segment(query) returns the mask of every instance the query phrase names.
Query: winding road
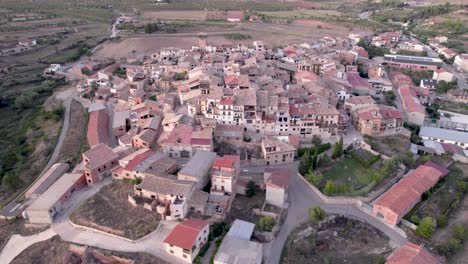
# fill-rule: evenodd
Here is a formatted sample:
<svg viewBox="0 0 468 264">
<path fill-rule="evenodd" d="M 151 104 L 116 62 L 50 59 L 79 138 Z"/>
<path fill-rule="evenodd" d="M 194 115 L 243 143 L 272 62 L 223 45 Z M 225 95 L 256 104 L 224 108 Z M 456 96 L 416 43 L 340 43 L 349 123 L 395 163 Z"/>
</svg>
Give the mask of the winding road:
<svg viewBox="0 0 468 264">
<path fill-rule="evenodd" d="M 309 207 L 319 206 L 325 210 L 328 214 L 338 214 L 359 219 L 371 225 L 381 231 L 388 236 L 393 246 L 399 247 L 409 241 L 399 232 L 395 229 L 385 224 L 371 215 L 366 213 L 353 205 L 348 205 L 327 203 L 314 193 L 306 183 L 297 176 L 297 168 L 298 162 L 288 165 L 292 174 L 290 181 L 288 202 L 289 204 L 288 211 L 288 215 L 280 230 L 276 239 L 267 244 L 265 244 L 263 248 L 265 263 L 272 264 L 276 264 L 280 262 L 281 253 L 290 233 L 295 229 L 310 219 L 308 212 Z M 256 173 L 263 171 L 264 167 L 248 167 L 249 173 Z"/>
</svg>

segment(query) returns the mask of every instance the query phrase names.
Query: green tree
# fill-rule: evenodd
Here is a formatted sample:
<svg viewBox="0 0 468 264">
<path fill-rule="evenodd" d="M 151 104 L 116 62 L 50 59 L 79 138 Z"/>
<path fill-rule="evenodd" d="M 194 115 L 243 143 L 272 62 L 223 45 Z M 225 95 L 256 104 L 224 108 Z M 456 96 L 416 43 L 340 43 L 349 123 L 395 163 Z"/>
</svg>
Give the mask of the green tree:
<svg viewBox="0 0 468 264">
<path fill-rule="evenodd" d="M 343 152 L 343 139 L 341 136 L 339 142 L 334 145 L 334 148 L 332 154 L 332 159 L 335 159 L 342 156 Z"/>
<path fill-rule="evenodd" d="M 246 192 L 247 197 L 251 197 L 255 195 L 256 193 L 256 186 L 255 182 L 251 180 L 252 181 L 249 181 L 247 185 Z"/>
<path fill-rule="evenodd" d="M 438 215 L 436 219 L 437 223 L 438 228 L 439 227 L 443 227 L 447 226 L 448 222 L 448 220 L 447 216 L 441 214 L 439 215 Z"/>
<path fill-rule="evenodd" d="M 309 208 L 309 214 L 311 218 L 311 220 L 315 223 L 317 223 L 325 219 L 326 217 L 326 212 L 319 206 L 314 206 L 316 207 Z"/>
<path fill-rule="evenodd" d="M 303 175 L 305 175 L 309 170 L 311 166 L 311 163 L 312 161 L 310 156 L 310 152 L 307 150 L 302 157 L 299 164 L 299 172 Z"/>
<path fill-rule="evenodd" d="M 132 181 L 131 181 L 133 185 L 137 185 L 141 183 L 142 181 L 141 177 L 134 177 L 136 178 L 132 179 Z"/>
<path fill-rule="evenodd" d="M 16 175 L 12 174 L 5 174 L 3 177 L 2 181 L 2 185 L 6 186 L 9 190 L 14 191 L 18 189 L 23 185 L 23 181 Z"/>
<path fill-rule="evenodd" d="M 420 222 L 416 229 L 416 234 L 424 238 L 431 238 L 433 234 L 434 230 L 434 220 L 430 217 L 424 217 Z"/>
<path fill-rule="evenodd" d="M 315 152 L 312 158 L 312 160 L 311 164 L 312 170 L 315 170 L 317 168 L 318 162 L 318 148 L 315 148 Z"/>
<path fill-rule="evenodd" d="M 453 238 L 449 240 L 448 245 L 450 252 L 454 253 L 462 249 L 462 241 L 458 240 L 460 239 Z"/>
<path fill-rule="evenodd" d="M 332 180 L 327 180 L 324 190 L 326 194 L 332 194 L 336 192 L 337 191 L 337 187 L 335 182 Z"/>
<path fill-rule="evenodd" d="M 396 98 L 396 96 L 394 92 L 392 91 L 389 91 L 385 92 L 385 99 L 387 103 L 388 104 L 393 105 Z"/>
<path fill-rule="evenodd" d="M 272 231 L 273 228 L 275 224 L 275 220 L 270 216 L 264 216 L 259 220 L 258 224 L 259 228 L 263 231 Z"/>
</svg>

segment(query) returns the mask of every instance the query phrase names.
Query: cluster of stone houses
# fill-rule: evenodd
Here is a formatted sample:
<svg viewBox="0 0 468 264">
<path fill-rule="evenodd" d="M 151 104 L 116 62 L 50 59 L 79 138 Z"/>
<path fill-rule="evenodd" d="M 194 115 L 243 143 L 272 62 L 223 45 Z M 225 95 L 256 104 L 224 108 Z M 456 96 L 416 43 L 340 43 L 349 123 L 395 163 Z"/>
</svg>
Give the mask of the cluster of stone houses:
<svg viewBox="0 0 468 264">
<path fill-rule="evenodd" d="M 236 194 L 245 194 L 250 179 L 241 177 L 241 160 L 253 158 L 240 152 L 218 155 L 214 150 L 229 144 L 237 149 L 260 149 L 257 159 L 267 166 L 293 162 L 300 144 L 318 136 L 325 141 L 335 141 L 346 132 L 349 122 L 363 135 L 384 136 L 403 133 L 403 122 L 419 125 L 423 124 L 426 115 L 424 105 L 429 104 L 430 84 L 414 86 L 411 77 L 394 70 L 385 75 L 384 65 L 409 69 L 433 69 L 435 82 L 453 80 L 453 75 L 439 68 L 442 62 L 437 59 L 386 54 L 381 62 L 369 59 L 366 51 L 354 44 L 363 36 L 356 33 L 347 38 L 325 37 L 313 43 L 271 48 L 256 40 L 252 46 L 242 45 L 208 46 L 206 34 L 200 34 L 199 45 L 190 49 L 165 48 L 140 61 L 115 62 L 93 61 L 74 67 L 71 72 L 85 79 L 76 87 L 80 95 L 95 103 L 89 108 L 90 116 L 87 134 L 89 149 L 82 154 L 83 169 L 79 172 L 68 174 L 63 164 L 54 166 L 29 194 L 36 199 L 25 212 L 31 223 L 51 223 L 74 191 L 86 185 L 91 186 L 110 176 L 114 180 L 128 179 L 135 182 L 133 193 L 127 199 L 133 206 L 141 206 L 158 215 L 161 219 L 181 221 L 164 240 L 165 250 L 176 257 L 191 263 L 208 239 L 209 223 L 192 216 L 207 216 L 217 219 L 226 218 Z M 447 174 L 446 169 L 428 162 L 412 172 L 378 199 L 374 207 L 374 215 L 394 226 L 419 200 L 421 195 Z M 214 260 L 215 263 L 261 263 L 262 246 L 250 240 L 253 230 L 252 224 L 236 221 L 224 240 Z M 266 192 L 266 203 L 279 207 L 286 206 L 288 196 L 290 169 L 274 167 L 265 168 L 263 178 L 255 183 Z M 372 45 L 382 47 L 394 46 L 401 40 L 399 32 L 387 32 L 373 38 Z M 394 89 L 398 92 L 402 109 L 376 103 L 374 99 Z M 463 138 L 462 134 L 441 134 L 425 128 L 420 135 L 434 140 L 438 133 L 440 142 Z M 454 142 L 465 150 L 468 142 Z M 357 62 L 365 68 L 358 71 Z M 369 78 L 362 77 L 363 70 Z"/>
<path fill-rule="evenodd" d="M 443 45 L 443 44 L 448 43 L 448 38 L 445 36 L 440 36 L 440 35 L 433 38 L 428 38 L 427 42 L 432 49 L 433 49 L 439 54 L 443 56 L 448 59 L 450 59 L 457 55 L 457 53 Z"/>
</svg>

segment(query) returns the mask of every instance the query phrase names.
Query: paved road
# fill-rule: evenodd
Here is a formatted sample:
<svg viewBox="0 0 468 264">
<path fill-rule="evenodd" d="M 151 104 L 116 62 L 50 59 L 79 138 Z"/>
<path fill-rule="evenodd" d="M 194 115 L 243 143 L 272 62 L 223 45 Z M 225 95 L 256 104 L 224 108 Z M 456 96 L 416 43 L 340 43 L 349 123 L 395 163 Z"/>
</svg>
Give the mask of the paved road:
<svg viewBox="0 0 468 264">
<path fill-rule="evenodd" d="M 163 240 L 178 222 L 174 221 L 162 221 L 155 231 L 140 239 L 135 241 L 131 241 L 99 232 L 73 226 L 69 221 L 70 214 L 74 211 L 87 199 L 99 191 L 102 187 L 111 183 L 113 179 L 109 177 L 90 188 L 86 188 L 74 193 L 73 198 L 68 201 L 63 209 L 50 228 L 43 232 L 32 236 L 25 237 L 18 235 L 14 235 L 8 242 L 4 249 L 0 254 L 0 263 L 8 263 L 24 250 L 35 243 L 47 240 L 55 235 L 59 235 L 62 240 L 109 250 L 124 252 L 145 252 L 158 257 L 170 263 L 179 264 L 185 263 L 180 260 L 165 252 L 164 253 Z"/>
<path fill-rule="evenodd" d="M 51 229 L 47 229 L 47 230 L 37 234 L 25 237 L 17 234 L 13 235 L 8 242 L 0 254 L 0 263 L 9 263 L 18 255 L 25 249 L 34 244 L 41 241 L 47 240 L 56 235 L 56 233 Z"/>
<path fill-rule="evenodd" d="M 67 134 L 69 126 L 70 110 L 71 105 L 72 97 L 65 99 L 64 103 L 65 109 L 63 125 L 57 143 L 53 152 L 48 162 L 40 174 L 36 179 L 30 186 L 32 186 L 36 181 L 40 179 L 43 175 L 57 160 L 61 149 Z M 28 187 L 19 195 L 18 195 L 16 199 L 12 201 L 7 205 L 0 211 L 0 215 L 1 215 L 9 219 L 13 218 L 21 213 L 30 202 L 28 200 L 21 202 L 23 198 L 24 193 L 30 188 Z"/>
<path fill-rule="evenodd" d="M 351 205 L 325 204 L 297 175 L 297 163 L 289 165 L 293 176 L 290 182 L 288 215 L 278 234 L 277 238 L 263 247 L 266 263 L 273 264 L 279 263 L 282 250 L 287 240 L 289 234 L 296 228 L 309 219 L 308 208 L 315 206 L 321 206 L 327 213 L 340 214 L 361 219 L 386 234 L 391 239 L 393 246 L 400 246 L 408 241 L 397 231 L 370 215 L 362 211 L 355 206 Z M 249 168 L 249 171 L 254 170 L 254 168 Z M 256 169 L 261 170 L 260 167 Z"/>
</svg>

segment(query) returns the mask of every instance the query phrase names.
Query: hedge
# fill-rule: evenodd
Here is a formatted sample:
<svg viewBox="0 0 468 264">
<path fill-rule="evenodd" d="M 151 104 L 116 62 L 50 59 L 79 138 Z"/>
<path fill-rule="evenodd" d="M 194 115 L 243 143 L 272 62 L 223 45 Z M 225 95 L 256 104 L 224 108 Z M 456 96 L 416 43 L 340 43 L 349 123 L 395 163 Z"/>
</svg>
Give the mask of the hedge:
<svg viewBox="0 0 468 264">
<path fill-rule="evenodd" d="M 305 153 L 307 150 L 312 155 L 315 153 L 316 149 L 317 148 L 318 155 L 330 149 L 331 148 L 331 144 L 330 143 L 326 143 L 318 146 L 319 147 L 306 148 L 299 148 L 298 151 L 298 156 L 302 157 Z"/>
<path fill-rule="evenodd" d="M 368 160 L 369 161 L 364 160 L 357 155 L 353 153 L 351 153 L 351 157 L 358 162 L 365 168 L 368 168 L 373 164 L 380 159 L 380 155 L 374 156 Z"/>
</svg>

